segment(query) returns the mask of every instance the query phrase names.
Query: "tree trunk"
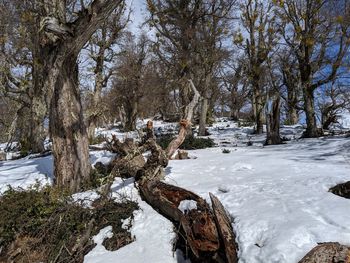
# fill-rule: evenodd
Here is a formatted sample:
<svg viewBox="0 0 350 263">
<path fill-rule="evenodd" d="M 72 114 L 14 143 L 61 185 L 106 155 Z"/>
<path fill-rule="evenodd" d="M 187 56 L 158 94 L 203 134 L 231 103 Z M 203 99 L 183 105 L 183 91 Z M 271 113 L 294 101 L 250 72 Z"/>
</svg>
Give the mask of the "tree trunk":
<svg viewBox="0 0 350 263">
<path fill-rule="evenodd" d="M 288 124 L 290 125 L 294 125 L 298 123 L 299 119 L 298 113 L 296 108 L 295 108 L 291 106 L 289 107 L 288 108 L 287 116 L 288 120 Z"/>
<path fill-rule="evenodd" d="M 234 121 L 238 121 L 239 119 L 239 110 L 237 108 L 233 108 L 232 110 L 231 108 L 230 114 L 230 118 Z"/>
<path fill-rule="evenodd" d="M 258 83 L 255 83 L 253 86 L 253 106 L 255 121 L 256 128 L 255 131 L 256 134 L 262 134 L 263 132 L 263 125 L 264 121 L 263 112 L 263 102 L 261 94 L 260 87 Z"/>
<path fill-rule="evenodd" d="M 136 130 L 136 125 L 138 109 L 138 103 L 139 102 L 136 101 L 132 102 L 124 108 L 126 108 L 126 116 L 125 122 L 124 131 L 132 131 Z"/>
<path fill-rule="evenodd" d="M 304 103 L 304 109 L 306 117 L 306 122 L 307 126 L 306 131 L 304 135 L 304 137 L 309 138 L 318 137 L 319 134 L 318 134 L 316 121 L 314 105 L 314 95 L 313 90 L 311 90 L 306 84 L 303 89 Z"/>
<path fill-rule="evenodd" d="M 203 97 L 201 101 L 201 110 L 200 114 L 199 129 L 199 136 L 205 136 L 207 135 L 206 132 L 207 113 L 208 111 L 208 99 L 205 97 Z"/>
<path fill-rule="evenodd" d="M 80 95 L 78 79 L 78 67 L 76 63 L 77 57 L 69 57 L 64 60 L 61 67 L 57 68 L 57 78 L 53 80 L 54 86 L 54 90 L 51 103 L 50 122 L 50 132 L 53 143 L 54 169 L 55 181 L 59 187 L 68 187 L 71 191 L 75 192 L 79 190 L 83 182 L 89 178 L 90 173 L 90 169 L 88 145 L 88 138 L 86 128 L 84 123 L 82 107 L 80 99 Z"/>
<path fill-rule="evenodd" d="M 44 125 L 45 119 L 47 115 L 47 108 L 45 99 L 43 98 L 43 94 L 38 94 L 33 97 L 31 101 L 30 115 L 31 117 L 30 121 L 29 142 L 30 148 L 29 150 L 33 153 L 39 153 L 45 151 L 44 143 L 46 136 Z M 44 86 L 36 87 L 37 88 L 44 89 Z"/>
<path fill-rule="evenodd" d="M 211 81 L 211 75 L 209 74 L 207 74 L 206 78 L 205 76 L 205 81 L 203 89 L 203 94 L 201 102 L 201 108 L 199 124 L 199 136 L 205 136 L 206 134 L 206 126 L 208 117 L 208 113 L 209 105 L 208 99 L 210 96 L 209 90 Z"/>
<path fill-rule="evenodd" d="M 277 98 L 272 101 L 270 107 L 267 107 L 266 121 L 267 129 L 267 135 L 266 144 L 269 145 L 274 145 L 279 144 L 283 141 L 281 139 L 279 129 L 280 131 L 280 97 L 278 96 Z"/>
</svg>

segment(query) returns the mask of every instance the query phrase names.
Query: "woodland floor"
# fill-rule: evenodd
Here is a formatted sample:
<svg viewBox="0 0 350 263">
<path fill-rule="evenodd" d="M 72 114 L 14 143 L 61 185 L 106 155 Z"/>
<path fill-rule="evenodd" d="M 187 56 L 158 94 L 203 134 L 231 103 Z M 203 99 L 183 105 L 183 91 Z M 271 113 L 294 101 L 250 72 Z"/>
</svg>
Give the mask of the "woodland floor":
<svg viewBox="0 0 350 263">
<path fill-rule="evenodd" d="M 349 180 L 350 160 L 350 139 L 343 136 L 324 137 L 316 139 L 298 139 L 303 131 L 301 126 L 286 126 L 282 128 L 282 135 L 292 140 L 282 145 L 263 147 L 264 136 L 253 136 L 251 127 L 239 128 L 236 123 L 221 119 L 208 129 L 218 146 L 213 148 L 189 151 L 191 160 L 172 160 L 166 170 L 166 181 L 193 191 L 209 201 L 209 191 L 219 198 L 233 219 L 233 225 L 237 235 L 240 263 L 296 263 L 311 249 L 319 243 L 334 241 L 350 246 L 350 200 L 339 197 L 327 191 L 330 187 Z M 102 244 L 104 237 L 110 235 L 110 228 L 102 229 L 94 239 L 97 245 L 85 258 L 84 262 L 91 263 L 126 262 L 131 263 L 144 262 L 160 263 L 183 262 L 181 253 L 172 253 L 174 233 L 171 222 L 161 216 L 140 199 L 132 179 L 116 179 L 112 187 L 114 196 L 118 198 L 126 196 L 138 202 L 141 209 L 136 211 L 131 231 L 136 241 L 116 251 L 107 251 Z M 44 183 L 52 183 L 52 158 L 50 156 L 36 159 L 25 158 L 13 161 L 0 162 L 0 192 L 4 191 L 8 185 L 25 188 L 37 182 Z M 105 151 L 91 151 L 91 163 L 99 161 L 108 162 L 113 155 Z M 156 133 L 165 133 L 175 130 L 175 124 L 167 124 L 155 122 Z M 76 199 L 85 200 L 87 204 L 98 196 L 95 192 L 90 191 L 74 195 Z M 115 133 L 119 138 L 134 137 L 136 133 L 124 134 L 113 129 L 111 130 L 99 130 L 98 133 L 108 135 Z M 246 146 L 249 141 L 253 146 Z"/>
</svg>

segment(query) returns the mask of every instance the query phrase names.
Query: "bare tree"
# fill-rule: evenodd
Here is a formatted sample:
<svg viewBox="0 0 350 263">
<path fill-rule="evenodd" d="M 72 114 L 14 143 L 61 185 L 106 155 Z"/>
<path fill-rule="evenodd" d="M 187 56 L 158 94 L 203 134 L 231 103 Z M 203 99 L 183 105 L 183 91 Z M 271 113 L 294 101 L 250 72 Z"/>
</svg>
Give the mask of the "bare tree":
<svg viewBox="0 0 350 263">
<path fill-rule="evenodd" d="M 123 4 L 117 7 L 111 15 L 102 25 L 92 37 L 89 42 L 88 50 L 89 52 L 89 57 L 94 61 L 94 67 L 93 71 L 95 80 L 93 93 L 91 94 L 89 106 L 87 112 L 87 122 L 89 139 L 92 139 L 95 135 L 95 129 L 103 113 L 104 108 L 101 100 L 102 94 L 102 90 L 107 87 L 109 81 L 113 73 L 112 63 L 117 54 L 117 49 L 115 46 L 117 40 L 121 37 L 121 33 L 128 23 L 130 12 L 128 16 L 124 17 L 127 5 Z"/>
<path fill-rule="evenodd" d="M 128 33 L 122 46 L 123 52 L 118 56 L 118 60 L 115 66 L 115 75 L 113 83 L 114 94 L 118 99 L 123 108 L 122 114 L 124 114 L 125 122 L 123 127 L 125 131 L 131 131 L 136 129 L 136 121 L 140 111 L 139 107 L 140 101 L 144 96 L 147 91 L 147 81 L 145 81 L 147 58 L 149 54 L 149 47 L 150 42 L 145 34 L 141 35 L 138 40 L 130 33 Z"/>
<path fill-rule="evenodd" d="M 264 113 L 265 98 L 264 89 L 264 65 L 269 57 L 276 43 L 275 24 L 275 18 L 272 12 L 273 6 L 270 2 L 265 5 L 264 1 L 258 0 L 245 0 L 241 5 L 242 15 L 241 19 L 244 27 L 248 34 L 245 40 L 242 34 L 238 33 L 235 38 L 235 41 L 238 45 L 243 47 L 247 58 L 247 72 L 252 91 L 252 103 L 256 126 L 256 133 L 259 134 L 263 133 Z"/>
<path fill-rule="evenodd" d="M 315 113 L 315 105 L 314 92 L 322 86 L 335 80 L 339 75 L 343 59 L 348 50 L 349 44 L 347 34 L 348 28 L 348 24 L 345 18 L 348 7 L 347 1 L 317 0 L 292 0 L 290 1 L 278 1 L 279 10 L 279 14 L 281 22 L 281 29 L 284 40 L 296 57 L 298 62 L 300 80 L 302 88 L 307 127 L 304 137 L 315 137 L 319 135 Z"/>
<path fill-rule="evenodd" d="M 350 103 L 350 96 L 349 89 L 348 85 L 343 85 L 339 83 L 332 83 L 325 91 L 323 95 L 321 95 L 317 102 L 318 106 L 321 116 L 321 121 L 322 129 L 328 130 L 331 124 L 337 124 L 341 113 L 343 113 L 344 110 L 349 109 Z"/>
</svg>

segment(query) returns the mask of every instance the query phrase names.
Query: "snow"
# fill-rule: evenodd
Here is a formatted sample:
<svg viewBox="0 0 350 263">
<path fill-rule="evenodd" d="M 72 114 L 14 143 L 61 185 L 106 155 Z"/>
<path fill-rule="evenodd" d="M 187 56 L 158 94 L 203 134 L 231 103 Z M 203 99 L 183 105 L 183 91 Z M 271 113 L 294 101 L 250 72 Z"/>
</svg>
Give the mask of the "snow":
<svg viewBox="0 0 350 263">
<path fill-rule="evenodd" d="M 321 242 L 336 241 L 350 246 L 350 216 L 348 212 L 350 208 L 350 201 L 327 192 L 330 186 L 349 180 L 349 152 L 350 140 L 342 137 L 303 140 L 283 145 L 260 148 L 256 147 L 230 148 L 231 154 L 222 154 L 220 148 L 192 151 L 199 158 L 182 161 L 175 160 L 170 162 L 168 169 L 167 181 L 195 192 L 209 201 L 208 193 L 212 192 L 219 198 L 234 220 L 234 228 L 237 233 L 240 263 L 276 262 L 285 263 L 296 263 L 312 248 Z"/>
<path fill-rule="evenodd" d="M 172 252 L 172 241 L 175 237 L 172 223 L 159 214 L 151 207 L 139 197 L 137 190 L 134 186 L 132 178 L 125 181 L 119 178 L 117 178 L 112 186 L 114 193 L 114 197 L 120 197 L 129 198 L 138 202 L 140 209 L 134 212 L 134 217 L 131 229 L 131 234 L 136 240 L 130 244 L 115 251 L 107 251 L 102 245 L 103 240 L 101 241 L 103 234 L 101 232 L 95 237 L 97 246 L 85 256 L 84 263 L 112 263 L 116 262 L 120 263 L 147 262 L 148 259 L 155 263 L 177 263 L 179 262 Z"/>
<path fill-rule="evenodd" d="M 215 194 L 223 204 L 233 220 L 233 226 L 237 236 L 239 263 L 296 263 L 312 248 L 318 243 L 332 241 L 350 245 L 350 201 L 327 192 L 330 187 L 349 180 L 350 158 L 350 139 L 343 136 L 326 137 L 315 139 L 298 139 L 303 131 L 303 125 L 282 126 L 281 131 L 282 136 L 292 140 L 282 145 L 264 147 L 264 135 L 256 136 L 252 134 L 252 127 L 240 127 L 235 123 L 221 119 L 209 128 L 210 136 L 217 143 L 217 147 L 208 149 L 189 151 L 190 155 L 198 158 L 185 160 L 171 160 L 166 170 L 166 182 L 194 191 L 210 203 L 209 192 Z M 162 263 L 185 262 L 180 251 L 172 252 L 172 242 L 175 236 L 172 223 L 160 215 L 141 199 L 132 179 L 123 180 L 118 177 L 112 186 L 113 195 L 119 203 L 127 198 L 138 202 L 140 209 L 135 211 L 130 231 L 136 241 L 116 251 L 107 251 L 102 244 L 104 238 L 111 234 L 110 227 L 101 230 L 94 240 L 97 245 L 85 258 L 84 263 L 114 262 L 123 263 L 149 262 Z M 42 158 L 0 162 L 0 192 L 4 191 L 8 184 L 25 188 L 38 181 L 42 183 L 52 183 L 52 156 Z M 110 153 L 103 151 L 91 151 L 91 160 L 94 164 L 99 161 L 106 163 L 114 156 Z M 79 200 L 88 206 L 98 195 L 94 190 L 74 195 L 75 200 Z M 167 124 L 157 121 L 154 126 L 159 133 L 173 131 L 177 124 Z M 178 206 L 183 211 L 195 208 L 195 202 L 186 199 Z M 109 136 L 116 131 L 119 138 L 125 138 L 125 134 L 114 129 L 98 131 Z M 229 153 L 223 154 L 222 149 L 229 149 Z M 138 127 L 142 126 L 147 120 L 138 123 Z M 124 225 L 130 224 L 130 219 L 126 219 Z M 252 142 L 252 146 L 247 147 L 247 142 Z M 136 138 L 137 134 L 127 135 Z"/>
<path fill-rule="evenodd" d="M 180 211 L 181 210 L 184 213 L 186 213 L 191 210 L 196 209 L 197 209 L 197 202 L 193 200 L 185 200 L 181 201 L 178 207 Z"/>
</svg>

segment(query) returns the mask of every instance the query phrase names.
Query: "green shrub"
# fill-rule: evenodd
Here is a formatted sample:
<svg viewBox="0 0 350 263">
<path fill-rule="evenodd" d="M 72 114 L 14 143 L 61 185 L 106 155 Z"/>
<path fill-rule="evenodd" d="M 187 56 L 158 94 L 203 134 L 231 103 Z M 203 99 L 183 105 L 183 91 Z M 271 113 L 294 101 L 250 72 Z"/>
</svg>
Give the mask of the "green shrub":
<svg viewBox="0 0 350 263">
<path fill-rule="evenodd" d="M 223 148 L 222 153 L 227 154 L 231 152 L 229 149 L 224 149 Z"/>
<path fill-rule="evenodd" d="M 0 247 L 2 248 L 0 254 L 0 262 L 7 262 L 13 249 L 19 248 L 22 252 L 27 251 L 27 254 L 23 253 L 16 256 L 15 262 L 83 262 L 83 258 L 86 253 L 93 248 L 92 236 L 97 234 L 99 230 L 107 226 L 111 225 L 115 236 L 122 237 L 126 240 L 123 244 L 133 241 L 129 232 L 122 228 L 122 219 L 132 217 L 133 211 L 138 208 L 136 203 L 128 201 L 121 203 L 116 203 L 111 199 L 106 202 L 96 202 L 95 208 L 87 208 L 75 203 L 67 192 L 63 192 L 55 188 L 47 187 L 41 190 L 35 187 L 27 191 L 11 188 L 2 195 L 0 199 Z M 81 247 L 76 251 L 72 251 L 72 249 L 86 233 L 89 233 L 89 240 Z M 90 233 L 86 230 L 91 229 Z"/>
<path fill-rule="evenodd" d="M 89 138 L 89 144 L 91 145 L 100 144 L 106 141 L 106 137 L 104 135 L 100 134 L 92 138 Z"/>
<path fill-rule="evenodd" d="M 180 147 L 180 149 L 187 150 L 201 149 L 208 148 L 216 146 L 215 145 L 214 141 L 210 138 L 200 138 L 192 136 L 188 136 Z M 164 134 L 166 135 L 162 135 L 157 138 L 157 143 L 164 149 L 166 149 L 170 142 L 175 138 L 174 135 L 170 134 Z"/>
</svg>

